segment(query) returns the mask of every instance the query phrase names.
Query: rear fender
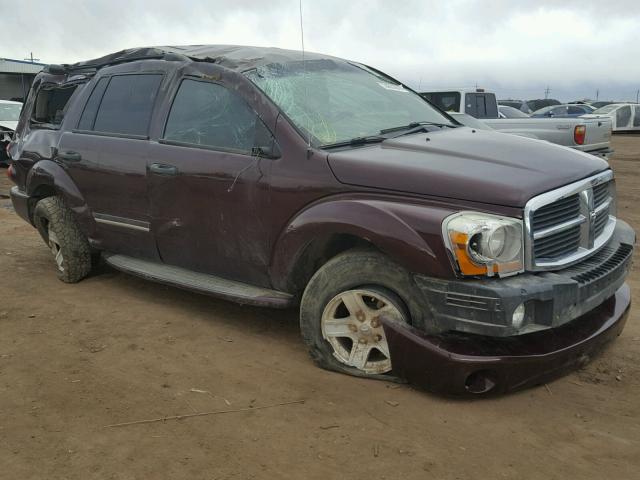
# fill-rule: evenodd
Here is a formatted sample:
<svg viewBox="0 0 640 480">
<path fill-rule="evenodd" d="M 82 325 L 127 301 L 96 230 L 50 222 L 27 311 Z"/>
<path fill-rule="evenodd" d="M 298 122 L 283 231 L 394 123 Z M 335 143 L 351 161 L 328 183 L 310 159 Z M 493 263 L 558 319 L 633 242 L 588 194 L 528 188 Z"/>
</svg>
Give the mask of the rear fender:
<svg viewBox="0 0 640 480">
<path fill-rule="evenodd" d="M 65 203 L 74 213 L 76 218 L 79 223 L 82 230 L 87 236 L 91 236 L 95 229 L 95 222 L 83 196 L 71 178 L 59 164 L 50 160 L 41 160 L 34 165 L 30 170 L 27 177 L 26 186 L 26 193 L 34 200 L 30 208 L 29 214 L 31 219 L 36 200 L 44 196 L 48 196 L 52 192 L 62 197 Z"/>
<path fill-rule="evenodd" d="M 387 200 L 355 199 L 338 199 L 318 203 L 304 210 L 291 221 L 280 236 L 275 247 L 271 267 L 271 277 L 275 287 L 287 291 L 295 290 L 292 277 L 297 262 L 301 260 L 306 249 L 312 242 L 330 238 L 337 235 L 347 235 L 361 239 L 374 246 L 411 272 L 420 273 L 436 277 L 448 278 L 454 275 L 441 235 L 441 226 L 443 218 L 455 212 L 449 208 L 396 202 Z"/>
</svg>

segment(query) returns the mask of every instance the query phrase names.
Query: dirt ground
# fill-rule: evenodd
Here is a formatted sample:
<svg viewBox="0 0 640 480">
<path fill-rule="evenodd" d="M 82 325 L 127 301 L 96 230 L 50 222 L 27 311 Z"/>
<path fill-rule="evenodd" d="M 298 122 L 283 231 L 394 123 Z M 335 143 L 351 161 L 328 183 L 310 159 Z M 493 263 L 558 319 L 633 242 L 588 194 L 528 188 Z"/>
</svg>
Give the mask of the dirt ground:
<svg viewBox="0 0 640 480">
<path fill-rule="evenodd" d="M 317 369 L 310 361 L 298 333 L 296 313 L 249 308 L 155 284 L 107 269 L 73 286 L 57 281 L 52 258 L 34 229 L 15 216 L 7 198 L 9 183 L 3 174 L 0 193 L 0 479 L 329 479 L 340 478 L 411 479 L 640 479 L 640 308 L 633 308 L 625 331 L 604 353 L 585 368 L 545 386 L 498 398 L 473 401 L 452 400 L 417 391 L 410 387 L 353 378 Z M 617 175 L 619 216 L 640 231 L 640 136 L 615 136 L 612 164 Z M 110 424 L 217 410 L 250 408 L 256 410 L 118 427 L 104 427 Z M 629 280 L 635 299 L 640 298 L 640 273 L 635 266 Z M 304 399 L 302 403 L 263 409 L 256 407 Z"/>
</svg>

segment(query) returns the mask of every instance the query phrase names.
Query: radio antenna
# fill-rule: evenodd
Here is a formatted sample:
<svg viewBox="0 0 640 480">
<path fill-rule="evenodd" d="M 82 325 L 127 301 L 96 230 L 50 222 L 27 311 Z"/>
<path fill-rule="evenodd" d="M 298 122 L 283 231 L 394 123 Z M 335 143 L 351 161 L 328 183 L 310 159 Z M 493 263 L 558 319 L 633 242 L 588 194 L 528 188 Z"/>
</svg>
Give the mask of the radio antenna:
<svg viewBox="0 0 640 480">
<path fill-rule="evenodd" d="M 308 94 L 306 78 L 306 68 L 305 47 L 304 40 L 303 17 L 302 0 L 299 0 L 299 16 L 300 24 L 301 42 L 302 52 L 303 74 L 304 100 L 307 104 Z M 311 144 L 311 140 L 310 121 L 308 113 L 307 115 L 307 119 L 308 147 L 310 148 Z"/>
</svg>

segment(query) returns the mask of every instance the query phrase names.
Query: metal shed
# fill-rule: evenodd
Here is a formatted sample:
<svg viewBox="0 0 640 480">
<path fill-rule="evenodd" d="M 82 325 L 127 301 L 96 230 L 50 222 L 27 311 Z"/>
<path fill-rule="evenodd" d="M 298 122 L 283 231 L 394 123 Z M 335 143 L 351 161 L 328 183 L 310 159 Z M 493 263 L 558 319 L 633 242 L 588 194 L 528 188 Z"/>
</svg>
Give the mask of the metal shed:
<svg viewBox="0 0 640 480">
<path fill-rule="evenodd" d="M 45 64 L 13 59 L 0 58 L 0 99 L 7 100 L 15 99 L 21 101 L 26 97 L 30 86 L 35 76 L 45 65 Z"/>
</svg>

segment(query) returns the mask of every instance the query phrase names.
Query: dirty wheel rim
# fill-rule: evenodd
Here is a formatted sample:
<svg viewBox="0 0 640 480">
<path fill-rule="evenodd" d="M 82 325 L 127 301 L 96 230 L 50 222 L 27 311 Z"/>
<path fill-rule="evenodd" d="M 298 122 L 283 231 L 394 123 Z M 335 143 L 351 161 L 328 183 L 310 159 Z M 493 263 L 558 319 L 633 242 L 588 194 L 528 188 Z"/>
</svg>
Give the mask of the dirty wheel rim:
<svg viewBox="0 0 640 480">
<path fill-rule="evenodd" d="M 62 272 L 64 271 L 63 260 L 63 256 L 59 241 L 57 235 L 53 229 L 49 225 L 48 232 L 48 243 L 57 265 L 57 268 Z"/>
<path fill-rule="evenodd" d="M 343 292 L 335 296 L 324 309 L 321 321 L 321 329 L 323 337 L 332 346 L 334 357 L 345 365 L 355 368 L 367 374 L 380 374 L 389 372 L 392 368 L 388 345 L 381 321 L 381 315 L 399 322 L 406 323 L 404 316 L 389 298 L 377 291 L 365 289 L 357 289 Z"/>
</svg>

